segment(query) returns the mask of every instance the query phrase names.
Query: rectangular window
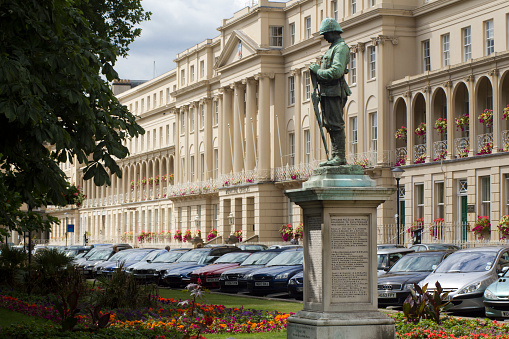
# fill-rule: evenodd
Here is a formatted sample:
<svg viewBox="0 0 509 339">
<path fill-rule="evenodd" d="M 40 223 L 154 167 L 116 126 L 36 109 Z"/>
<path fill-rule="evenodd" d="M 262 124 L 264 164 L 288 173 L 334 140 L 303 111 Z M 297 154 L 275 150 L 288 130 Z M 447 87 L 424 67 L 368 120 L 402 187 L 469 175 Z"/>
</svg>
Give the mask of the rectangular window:
<svg viewBox="0 0 509 339">
<path fill-rule="evenodd" d="M 168 87 L 166 90 L 166 104 L 169 104 L 170 100 L 170 90 Z"/>
<path fill-rule="evenodd" d="M 295 39 L 295 23 L 290 23 L 289 26 L 290 41 L 290 45 L 294 45 L 296 40 Z"/>
<path fill-rule="evenodd" d="M 195 78 L 195 69 L 194 65 L 191 65 L 190 70 L 190 82 L 194 82 Z"/>
<path fill-rule="evenodd" d="M 445 217 L 445 195 L 444 182 L 436 182 L 435 185 L 435 193 L 436 205 L 435 218 L 440 218 L 444 219 Z"/>
<path fill-rule="evenodd" d="M 424 218 L 424 184 L 422 183 L 417 183 L 419 184 L 415 184 L 415 190 L 416 212 L 415 210 L 416 219 L 423 218 Z"/>
<path fill-rule="evenodd" d="M 201 60 L 200 63 L 200 77 L 203 78 L 205 77 L 205 67 L 204 60 Z"/>
<path fill-rule="evenodd" d="M 200 105 L 200 128 L 204 128 L 205 112 L 205 107 L 202 103 L 202 105 Z"/>
<path fill-rule="evenodd" d="M 470 26 L 463 29 L 462 30 L 462 36 L 463 56 L 463 61 L 466 61 L 472 58 L 471 33 L 471 28 Z"/>
<path fill-rule="evenodd" d="M 144 113 L 145 104 L 145 100 L 143 99 L 141 99 L 141 113 Z"/>
<path fill-rule="evenodd" d="M 153 108 L 157 107 L 157 105 L 156 94 L 153 94 Z"/>
<path fill-rule="evenodd" d="M 376 53 L 375 46 L 372 46 L 368 47 L 369 67 L 369 79 L 375 79 L 376 77 Z"/>
<path fill-rule="evenodd" d="M 147 150 L 151 149 L 150 148 L 151 138 L 150 139 L 151 135 L 151 132 L 149 131 L 147 131 Z"/>
<path fill-rule="evenodd" d="M 449 66 L 450 64 L 450 34 L 445 34 L 441 36 L 442 50 L 442 65 L 445 66 Z"/>
<path fill-rule="evenodd" d="M 218 225 L 218 216 L 219 208 L 218 204 L 214 204 L 213 207 L 213 224 L 215 229 L 217 229 Z"/>
<path fill-rule="evenodd" d="M 218 177 L 218 168 L 219 160 L 218 149 L 214 149 L 213 151 L 214 159 L 214 166 L 213 173 L 214 179 L 217 179 Z"/>
<path fill-rule="evenodd" d="M 481 197 L 481 210 L 480 212 L 482 216 L 485 216 L 490 217 L 491 207 L 491 203 L 490 198 L 491 194 L 490 189 L 490 178 L 491 177 L 487 176 L 485 177 L 481 177 L 480 179 Z"/>
<path fill-rule="evenodd" d="M 283 45 L 283 27 L 281 26 L 270 26 L 269 29 L 269 45 L 272 47 L 282 47 Z"/>
<path fill-rule="evenodd" d="M 295 80 L 293 76 L 292 76 L 288 78 L 289 98 L 289 105 L 293 105 L 295 102 Z"/>
<path fill-rule="evenodd" d="M 185 112 L 182 112 L 181 117 L 181 134 L 184 134 L 185 132 Z"/>
<path fill-rule="evenodd" d="M 304 159 L 305 163 L 308 164 L 311 162 L 311 143 L 310 130 L 308 129 L 306 130 L 304 130 L 304 152 L 305 150 Z"/>
<path fill-rule="evenodd" d="M 169 145 L 170 143 L 170 126 L 168 125 L 166 125 L 166 145 Z"/>
<path fill-rule="evenodd" d="M 332 18 L 337 21 L 338 21 L 338 2 L 336 1 L 332 1 L 331 4 L 331 8 Z"/>
<path fill-rule="evenodd" d="M 150 97 L 151 96 L 147 96 L 147 111 L 149 111 L 151 106 Z"/>
<path fill-rule="evenodd" d="M 305 100 L 306 100 L 310 99 L 311 91 L 311 80 L 309 71 L 305 71 L 307 72 L 304 72 L 304 96 Z"/>
<path fill-rule="evenodd" d="M 190 124 L 190 132 L 193 132 L 194 130 L 194 126 L 195 128 L 194 124 L 195 120 L 194 114 L 195 116 L 194 112 L 194 108 L 190 108 L 189 114 Z"/>
<path fill-rule="evenodd" d="M 493 53 L 494 53 L 494 22 L 493 20 L 489 20 L 485 22 L 484 23 L 485 44 L 485 55 L 487 56 Z"/>
<path fill-rule="evenodd" d="M 182 229 L 182 208 L 180 207 L 179 206 L 177 210 L 178 218 L 178 225 L 179 229 Z"/>
<path fill-rule="evenodd" d="M 351 0 L 351 13 L 352 15 L 356 13 L 356 0 Z"/>
<path fill-rule="evenodd" d="M 195 180 L 195 158 L 196 157 L 192 156 L 190 158 L 190 178 L 191 182 L 194 182 Z"/>
<path fill-rule="evenodd" d="M 152 147 L 155 148 L 156 148 L 157 136 L 157 130 L 155 129 L 153 129 L 153 140 Z"/>
<path fill-rule="evenodd" d="M 357 58 L 356 59 L 357 54 L 355 53 L 351 53 L 350 58 L 350 82 L 351 84 L 355 84 L 356 82 L 356 74 L 357 68 L 356 70 Z"/>
<path fill-rule="evenodd" d="M 160 101 L 159 106 L 161 107 L 163 104 L 163 92 L 161 89 L 159 97 Z"/>
<path fill-rule="evenodd" d="M 141 142 L 140 147 L 140 151 L 143 152 L 144 150 L 144 144 L 145 136 L 141 136 L 141 140 L 140 140 Z"/>
<path fill-rule="evenodd" d="M 354 156 L 358 153 L 358 119 L 357 117 L 353 117 L 350 119 L 351 123 L 351 151 Z"/>
<path fill-rule="evenodd" d="M 215 100 L 217 101 L 214 101 L 214 125 L 218 125 L 219 115 L 219 101 Z"/>
<path fill-rule="evenodd" d="M 160 127 L 159 130 L 159 147 L 163 147 L 163 127 Z"/>
<path fill-rule="evenodd" d="M 139 113 L 138 112 L 138 103 L 136 100 L 135 105 L 135 114 Z"/>
<path fill-rule="evenodd" d="M 204 181 L 205 179 L 205 160 L 203 152 L 201 155 L 200 153 L 200 166 L 201 180 Z"/>
<path fill-rule="evenodd" d="M 369 115 L 370 119 L 370 150 L 376 153 L 377 151 L 377 113 L 375 112 L 376 113 L 372 113 Z"/>
<path fill-rule="evenodd" d="M 289 152 L 290 150 L 289 159 L 289 164 L 290 166 L 294 166 L 295 164 L 295 134 L 293 133 L 289 133 Z"/>
<path fill-rule="evenodd" d="M 374 7 L 376 4 L 376 0 L 369 0 L 369 5 L 370 7 Z"/>
<path fill-rule="evenodd" d="M 311 16 L 309 16 L 304 19 L 305 23 L 304 22 L 305 32 L 305 38 L 307 39 L 311 38 L 311 33 L 312 35 L 311 28 Z"/>
<path fill-rule="evenodd" d="M 193 207 L 189 206 L 187 208 L 187 219 L 188 229 L 191 229 L 192 227 L 192 208 Z"/>
<path fill-rule="evenodd" d="M 185 85 L 185 70 L 181 70 L 181 85 Z"/>
<path fill-rule="evenodd" d="M 428 40 L 426 40 L 422 42 L 423 69 L 423 72 L 428 71 L 430 71 L 430 41 Z"/>
</svg>

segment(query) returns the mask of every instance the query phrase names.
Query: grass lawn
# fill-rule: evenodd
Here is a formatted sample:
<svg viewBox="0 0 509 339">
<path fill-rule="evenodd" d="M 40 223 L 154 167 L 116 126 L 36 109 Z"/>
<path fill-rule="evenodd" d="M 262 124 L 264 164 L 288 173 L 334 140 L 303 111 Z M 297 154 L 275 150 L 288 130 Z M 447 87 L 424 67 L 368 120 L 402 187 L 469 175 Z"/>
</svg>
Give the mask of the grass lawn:
<svg viewBox="0 0 509 339">
<path fill-rule="evenodd" d="M 47 322 L 47 320 L 40 318 L 28 316 L 22 314 L 17 312 L 7 310 L 3 308 L 0 308 L 0 327 L 8 326 L 12 324 L 15 324 L 31 322 L 33 321 L 37 323 L 43 323 Z"/>
<path fill-rule="evenodd" d="M 295 313 L 303 309 L 303 304 L 301 303 L 281 300 L 265 300 L 257 298 L 247 297 L 235 295 L 220 294 L 205 292 L 203 298 L 196 301 L 202 304 L 210 304 L 223 305 L 228 308 L 240 307 L 242 306 L 247 309 L 265 310 L 272 311 L 277 311 L 285 313 Z M 159 294 L 161 297 L 185 300 L 190 300 L 190 293 L 186 291 L 166 289 L 159 289 Z M 216 337 L 220 339 L 224 337 Z"/>
</svg>

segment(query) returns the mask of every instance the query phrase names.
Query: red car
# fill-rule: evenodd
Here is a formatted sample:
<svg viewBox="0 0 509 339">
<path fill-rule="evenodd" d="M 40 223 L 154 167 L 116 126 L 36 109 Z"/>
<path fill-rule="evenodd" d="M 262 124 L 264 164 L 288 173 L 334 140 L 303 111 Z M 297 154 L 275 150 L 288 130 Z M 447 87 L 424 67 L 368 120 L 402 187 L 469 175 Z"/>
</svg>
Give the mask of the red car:
<svg viewBox="0 0 509 339">
<path fill-rule="evenodd" d="M 202 280 L 201 281 L 201 285 L 205 287 L 219 288 L 219 280 L 221 273 L 232 268 L 236 267 L 248 257 L 253 253 L 245 250 L 241 252 L 232 252 L 225 254 L 219 258 L 212 264 L 203 267 L 196 270 L 191 273 L 191 283 L 198 283 L 198 279 Z"/>
</svg>

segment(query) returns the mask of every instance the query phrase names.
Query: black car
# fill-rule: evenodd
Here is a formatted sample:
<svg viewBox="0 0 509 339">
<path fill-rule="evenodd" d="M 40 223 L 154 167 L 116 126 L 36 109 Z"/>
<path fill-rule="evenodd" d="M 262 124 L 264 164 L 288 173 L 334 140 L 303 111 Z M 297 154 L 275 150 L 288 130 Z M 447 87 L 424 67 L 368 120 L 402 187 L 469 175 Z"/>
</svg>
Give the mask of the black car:
<svg viewBox="0 0 509 339">
<path fill-rule="evenodd" d="M 264 266 L 272 259 L 286 249 L 277 248 L 254 253 L 250 256 L 237 267 L 226 271 L 222 273 L 219 279 L 220 287 L 221 292 L 226 292 L 235 293 L 241 291 L 247 290 L 247 284 L 244 276 Z"/>
<path fill-rule="evenodd" d="M 136 278 L 138 282 L 143 283 L 158 283 L 160 278 L 161 272 L 163 273 L 185 253 L 189 251 L 189 249 L 175 249 L 160 255 L 154 259 L 147 262 L 140 263 L 130 266 L 125 272 L 132 274 Z"/>
<path fill-rule="evenodd" d="M 378 307 L 395 306 L 402 306 L 405 300 L 410 293 L 410 289 L 413 289 L 414 283 L 418 283 L 429 275 L 449 254 L 453 253 L 452 249 L 447 251 L 433 251 L 409 253 L 397 261 L 386 274 L 378 277 Z"/>
<path fill-rule="evenodd" d="M 190 281 L 191 277 L 190 276 L 192 271 L 202 267 L 213 263 L 217 259 L 227 253 L 233 252 L 239 250 L 234 246 L 219 246 L 215 247 L 207 247 L 194 249 L 187 252 L 183 255 L 163 273 L 161 273 L 161 278 L 160 282 L 164 285 L 172 287 L 179 287 L 187 285 Z"/>
<path fill-rule="evenodd" d="M 106 262 L 104 262 L 96 266 L 96 275 L 108 276 L 108 277 L 113 275 L 115 271 L 122 267 L 123 272 L 125 272 L 125 269 L 143 260 L 147 257 L 151 255 L 156 255 L 162 250 L 151 248 L 140 248 L 136 249 L 133 249 L 121 251 L 117 253 L 113 256 Z M 122 255 L 123 251 L 126 254 Z"/>
<path fill-rule="evenodd" d="M 303 290 L 304 286 L 303 282 L 304 280 L 303 276 L 303 272 L 300 272 L 291 277 L 288 283 L 288 294 L 292 297 L 298 299 L 303 299 Z"/>
</svg>

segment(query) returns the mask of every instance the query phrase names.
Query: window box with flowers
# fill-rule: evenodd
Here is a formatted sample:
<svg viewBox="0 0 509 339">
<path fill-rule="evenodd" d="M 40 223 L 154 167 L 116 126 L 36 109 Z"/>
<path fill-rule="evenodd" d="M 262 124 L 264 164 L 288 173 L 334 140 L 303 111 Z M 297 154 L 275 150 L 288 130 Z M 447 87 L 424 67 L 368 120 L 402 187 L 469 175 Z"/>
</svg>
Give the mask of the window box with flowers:
<svg viewBox="0 0 509 339">
<path fill-rule="evenodd" d="M 430 228 L 430 236 L 435 239 L 441 238 L 443 234 L 443 227 L 444 219 L 442 218 L 437 218 L 435 219 L 434 219 L 433 223 Z"/>
<path fill-rule="evenodd" d="M 295 228 L 294 233 L 294 234 L 299 236 L 300 239 L 303 239 L 303 225 L 302 223 L 300 224 Z"/>
<path fill-rule="evenodd" d="M 286 241 L 284 242 L 290 241 L 293 236 L 293 228 L 291 224 L 285 224 L 287 225 L 282 225 L 279 230 L 280 235 L 281 234 L 283 241 Z"/>
<path fill-rule="evenodd" d="M 242 230 L 238 230 L 236 231 L 232 234 L 232 235 L 236 237 L 240 243 L 242 240 Z"/>
<path fill-rule="evenodd" d="M 456 130 L 459 131 L 459 130 L 463 131 L 468 130 L 469 124 L 469 114 L 467 113 L 464 114 L 455 119 L 456 125 Z"/>
<path fill-rule="evenodd" d="M 397 140 L 401 140 L 405 142 L 406 144 L 407 140 L 407 128 L 404 126 L 402 126 L 402 127 L 396 130 L 395 137 Z"/>
<path fill-rule="evenodd" d="M 423 154 L 417 158 L 414 163 L 416 164 L 425 163 L 426 158 L 426 154 Z"/>
<path fill-rule="evenodd" d="M 191 229 L 190 231 L 189 229 L 185 231 L 183 238 L 183 242 L 189 242 L 192 238 L 192 234 Z"/>
<path fill-rule="evenodd" d="M 180 230 L 176 230 L 174 237 L 174 239 L 181 242 L 182 240 L 182 231 Z"/>
<path fill-rule="evenodd" d="M 438 133 L 442 134 L 446 132 L 447 130 L 447 123 L 446 118 L 439 118 L 435 123 L 434 129 L 436 129 Z"/>
<path fill-rule="evenodd" d="M 497 225 L 499 233 L 501 239 L 508 239 L 509 237 L 509 215 L 503 215 L 500 220 L 498 225 Z"/>
<path fill-rule="evenodd" d="M 212 229 L 211 229 L 207 237 L 207 241 L 209 241 L 216 238 L 217 237 L 217 233 L 218 233 L 216 229 L 214 228 Z"/>
<path fill-rule="evenodd" d="M 426 124 L 423 122 L 421 122 L 415 130 L 414 133 L 420 138 L 422 137 L 423 139 L 426 135 Z"/>
<path fill-rule="evenodd" d="M 475 227 L 471 230 L 478 239 L 487 239 L 491 232 L 491 225 L 490 220 L 488 216 L 478 216 L 478 217 L 475 223 Z"/>
<path fill-rule="evenodd" d="M 415 236 L 415 233 L 419 231 L 422 231 L 424 223 L 424 219 L 423 218 L 419 218 L 417 219 L 416 219 L 412 226 L 408 228 L 407 232 L 410 233 L 411 233 L 412 236 Z"/>
<path fill-rule="evenodd" d="M 492 152 L 493 144 L 489 142 L 487 142 L 482 146 L 480 150 L 477 154 L 480 155 L 487 154 L 491 154 Z"/>
<path fill-rule="evenodd" d="M 493 124 L 493 111 L 490 109 L 485 109 L 479 116 L 479 122 L 483 124 L 487 127 L 492 126 Z"/>
<path fill-rule="evenodd" d="M 407 156 L 405 155 L 399 158 L 394 166 L 396 167 L 400 166 L 404 166 L 406 163 Z"/>
</svg>

